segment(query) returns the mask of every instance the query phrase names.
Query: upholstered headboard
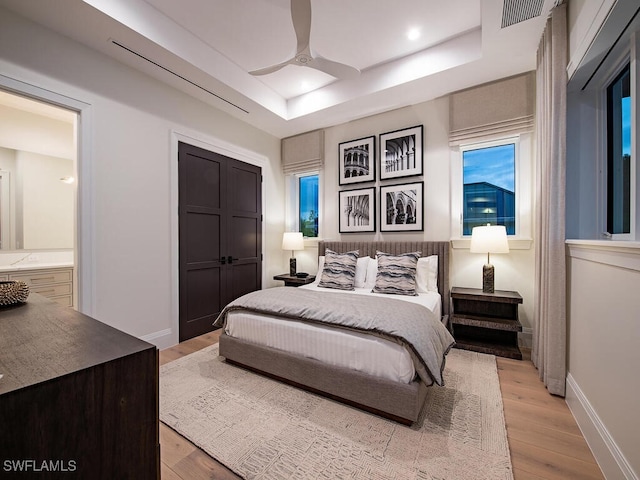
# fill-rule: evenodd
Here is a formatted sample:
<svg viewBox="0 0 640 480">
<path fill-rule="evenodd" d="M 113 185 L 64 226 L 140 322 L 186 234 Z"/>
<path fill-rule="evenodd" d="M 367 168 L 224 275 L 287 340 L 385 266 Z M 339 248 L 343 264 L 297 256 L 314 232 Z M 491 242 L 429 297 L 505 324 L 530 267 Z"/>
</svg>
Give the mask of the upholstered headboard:
<svg viewBox="0 0 640 480">
<path fill-rule="evenodd" d="M 375 259 L 376 251 L 381 251 L 392 254 L 420 251 L 422 256 L 438 255 L 438 289 L 442 299 L 442 311 L 443 315 L 449 315 L 450 305 L 449 266 L 449 259 L 450 243 L 446 241 L 391 242 L 377 241 L 320 241 L 318 245 L 318 255 L 321 256 L 325 254 L 325 249 L 328 248 L 334 251 L 341 253 L 354 250 L 359 250 L 359 256 L 367 255 Z"/>
</svg>

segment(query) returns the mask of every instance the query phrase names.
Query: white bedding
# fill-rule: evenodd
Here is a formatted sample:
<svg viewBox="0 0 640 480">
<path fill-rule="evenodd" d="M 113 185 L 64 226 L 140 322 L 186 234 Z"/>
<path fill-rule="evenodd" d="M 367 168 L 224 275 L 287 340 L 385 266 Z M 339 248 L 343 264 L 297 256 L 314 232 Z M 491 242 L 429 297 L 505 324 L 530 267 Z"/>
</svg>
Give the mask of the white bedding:
<svg viewBox="0 0 640 480">
<path fill-rule="evenodd" d="M 346 367 L 386 379 L 408 383 L 412 381 L 415 375 L 415 370 L 410 355 L 403 346 L 372 335 L 290 320 L 283 320 L 270 316 L 235 311 L 229 313 L 226 326 L 225 333 L 231 336 L 254 343 L 290 352 L 319 360 L 330 365 Z M 358 288 L 353 292 L 322 288 L 312 284 L 300 288 L 321 291 L 340 292 L 346 295 L 352 294 L 390 297 L 421 304 L 441 317 L 441 296 L 435 292 L 421 293 L 417 296 L 386 295 L 374 294 L 367 288 Z"/>
</svg>

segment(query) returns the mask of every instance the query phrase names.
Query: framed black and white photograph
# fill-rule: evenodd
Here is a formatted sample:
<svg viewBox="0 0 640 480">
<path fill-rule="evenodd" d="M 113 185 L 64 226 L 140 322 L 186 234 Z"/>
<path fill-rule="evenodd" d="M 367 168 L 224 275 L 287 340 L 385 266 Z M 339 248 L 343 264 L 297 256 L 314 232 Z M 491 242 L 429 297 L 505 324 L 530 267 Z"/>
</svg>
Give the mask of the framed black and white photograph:
<svg viewBox="0 0 640 480">
<path fill-rule="evenodd" d="M 402 177 L 423 175 L 423 126 L 421 125 L 405 129 L 386 133 L 380 135 L 380 180 Z"/>
<path fill-rule="evenodd" d="M 339 144 L 339 185 L 352 184 L 371 181 L 375 181 L 375 136 L 372 136 L 364 138 L 345 142 Z"/>
<path fill-rule="evenodd" d="M 362 232 L 376 232 L 375 209 L 375 187 L 361 189 L 340 191 L 339 194 L 339 233 Z"/>
<path fill-rule="evenodd" d="M 380 232 L 423 231 L 423 196 L 424 182 L 416 182 L 408 184 L 380 186 L 380 199 L 381 219 Z"/>
</svg>

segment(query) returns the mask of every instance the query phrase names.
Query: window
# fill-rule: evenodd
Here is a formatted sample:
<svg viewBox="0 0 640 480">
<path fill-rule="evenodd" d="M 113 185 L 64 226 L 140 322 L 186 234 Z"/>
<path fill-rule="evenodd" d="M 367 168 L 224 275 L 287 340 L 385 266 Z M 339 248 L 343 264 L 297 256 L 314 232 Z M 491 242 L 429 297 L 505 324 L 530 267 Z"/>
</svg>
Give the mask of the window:
<svg viewBox="0 0 640 480">
<path fill-rule="evenodd" d="M 610 235 L 631 234 L 631 93 L 631 82 L 630 67 L 628 63 L 620 74 L 606 88 L 607 114 L 607 231 Z"/>
<path fill-rule="evenodd" d="M 322 181 L 320 172 L 316 172 L 293 173 L 285 176 L 285 231 L 297 231 L 302 232 L 305 238 L 318 239 L 322 233 L 322 213 L 321 209 L 322 199 Z"/>
<path fill-rule="evenodd" d="M 304 237 L 314 238 L 319 236 L 319 224 L 318 220 L 319 206 L 319 174 L 310 174 L 298 176 L 298 231 L 302 232 Z"/>
<path fill-rule="evenodd" d="M 526 131 L 507 136 L 481 139 L 472 143 L 453 145 L 451 152 L 451 218 L 450 229 L 453 248 L 469 248 L 471 231 L 474 226 L 487 224 L 504 225 L 507 230 L 510 248 L 515 249 L 531 249 L 533 226 L 533 189 L 535 181 L 533 174 L 533 133 Z"/>
<path fill-rule="evenodd" d="M 517 141 L 512 139 L 507 141 L 484 144 L 469 145 L 461 148 L 462 160 L 463 199 L 462 204 L 462 235 L 471 235 L 473 227 L 488 224 L 505 226 L 508 235 L 516 235 L 516 181 L 515 172 L 517 145 Z"/>
</svg>

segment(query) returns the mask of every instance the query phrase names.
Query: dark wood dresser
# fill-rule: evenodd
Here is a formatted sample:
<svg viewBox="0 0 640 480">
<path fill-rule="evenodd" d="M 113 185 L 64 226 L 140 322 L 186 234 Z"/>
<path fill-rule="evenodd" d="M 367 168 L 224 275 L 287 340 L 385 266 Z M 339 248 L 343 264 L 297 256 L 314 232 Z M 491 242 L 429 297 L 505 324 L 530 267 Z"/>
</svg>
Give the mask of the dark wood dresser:
<svg viewBox="0 0 640 480">
<path fill-rule="evenodd" d="M 61 306 L 37 294 L 31 293 L 26 304 L 10 307 L 0 307 L 0 430 L 0 478 L 159 479 L 158 368 L 158 353 L 156 347 L 69 308 Z"/>
</svg>

